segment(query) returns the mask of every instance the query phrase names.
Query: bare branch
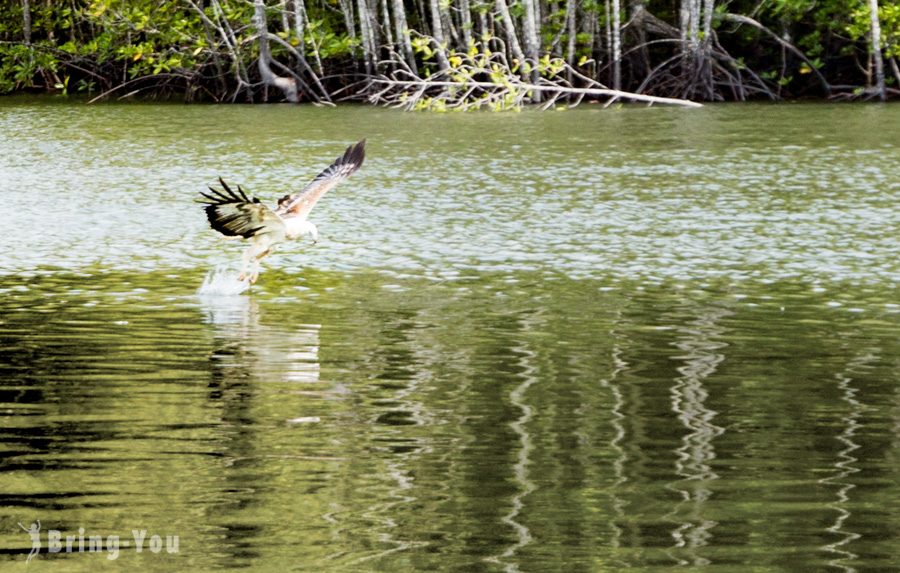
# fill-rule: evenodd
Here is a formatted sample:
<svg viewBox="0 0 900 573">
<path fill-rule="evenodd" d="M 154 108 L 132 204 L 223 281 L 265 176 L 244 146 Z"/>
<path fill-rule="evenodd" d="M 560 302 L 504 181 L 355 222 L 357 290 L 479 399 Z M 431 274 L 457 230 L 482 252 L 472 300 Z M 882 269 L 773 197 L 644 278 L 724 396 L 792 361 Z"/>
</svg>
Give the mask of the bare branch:
<svg viewBox="0 0 900 573">
<path fill-rule="evenodd" d="M 746 24 L 760 30 L 774 39 L 782 46 L 802 59 L 817 76 L 826 94 L 831 94 L 832 87 L 813 63 L 808 59 L 804 53 L 789 42 L 785 40 L 779 35 L 752 18 L 738 14 L 726 13 L 721 15 L 721 19 L 740 24 Z"/>
</svg>

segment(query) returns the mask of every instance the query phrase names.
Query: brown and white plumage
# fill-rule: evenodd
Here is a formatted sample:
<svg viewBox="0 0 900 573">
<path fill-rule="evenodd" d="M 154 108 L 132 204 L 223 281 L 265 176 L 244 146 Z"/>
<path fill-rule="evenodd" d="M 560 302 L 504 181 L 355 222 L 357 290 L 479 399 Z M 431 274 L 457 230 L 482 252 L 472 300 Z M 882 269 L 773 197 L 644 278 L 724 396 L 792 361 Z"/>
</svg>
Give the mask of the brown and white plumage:
<svg viewBox="0 0 900 573">
<path fill-rule="evenodd" d="M 206 203 L 205 210 L 210 224 L 213 229 L 228 237 L 250 238 L 268 228 L 276 228 L 283 225 L 283 220 L 256 198 L 249 198 L 239 184 L 236 191 L 232 190 L 225 181 L 219 178 L 222 189 L 209 188 L 212 195 L 201 192 L 204 198 L 201 202 Z"/>
<path fill-rule="evenodd" d="M 348 147 L 344 154 L 332 163 L 299 192 L 286 195 L 279 200 L 276 212 L 283 217 L 301 217 L 305 219 L 322 196 L 331 189 L 354 173 L 362 165 L 365 155 L 365 139 L 355 145 Z"/>
<path fill-rule="evenodd" d="M 364 161 L 365 153 L 365 139 L 358 143 L 349 147 L 342 155 L 298 192 L 286 195 L 279 200 L 275 209 L 271 209 L 254 197 L 249 197 L 239 185 L 235 191 L 220 178 L 221 190 L 209 186 L 210 194 L 201 192 L 208 220 L 212 228 L 228 237 L 239 237 L 250 240 L 251 244 L 244 256 L 244 269 L 241 280 L 246 276 L 254 283 L 258 274 L 259 260 L 270 253 L 275 244 L 307 234 L 317 241 L 317 228 L 307 220 L 309 213 L 324 194 L 357 171 Z M 256 267 L 249 275 L 247 271 L 251 261 Z"/>
</svg>

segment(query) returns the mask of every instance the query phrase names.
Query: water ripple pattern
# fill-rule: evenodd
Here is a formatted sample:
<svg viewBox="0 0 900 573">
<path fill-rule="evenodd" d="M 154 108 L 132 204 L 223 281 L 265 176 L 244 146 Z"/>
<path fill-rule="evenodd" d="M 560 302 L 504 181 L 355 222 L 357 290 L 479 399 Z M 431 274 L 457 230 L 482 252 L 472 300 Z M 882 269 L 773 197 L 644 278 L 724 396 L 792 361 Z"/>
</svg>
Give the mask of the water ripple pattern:
<svg viewBox="0 0 900 573">
<path fill-rule="evenodd" d="M 548 118 L 533 114 L 459 119 L 451 128 L 463 145 L 448 140 L 450 132 L 434 131 L 436 118 L 377 110 L 353 110 L 340 117 L 363 121 L 332 121 L 336 111 L 277 107 L 246 112 L 201 106 L 15 106 L 0 107 L 0 130 L 9 136 L 0 141 L 0 187 L 4 222 L 17 233 L 0 236 L 0 248 L 7 254 L 0 272 L 15 272 L 45 265 L 73 269 L 98 265 L 133 268 L 210 266 L 239 258 L 237 246 L 218 240 L 192 199 L 219 175 L 242 185 L 268 202 L 303 184 L 350 142 L 371 135 L 366 168 L 324 200 L 313 214 L 323 234 L 318 248 L 297 241 L 267 262 L 280 268 L 379 269 L 451 279 L 461 272 L 536 270 L 578 277 L 615 276 L 647 280 L 713 278 L 776 280 L 791 277 L 900 282 L 900 131 L 880 131 L 881 125 L 900 122 L 896 105 L 876 113 L 797 106 L 794 122 L 817 121 L 801 131 L 766 126 L 773 111 L 765 106 L 713 109 L 691 115 L 687 110 L 574 111 Z M 842 130 L 830 120 L 847 125 L 842 138 L 831 137 Z M 540 132 L 541 145 L 524 143 Z M 644 124 L 645 128 L 622 132 L 624 126 Z"/>
<path fill-rule="evenodd" d="M 710 106 L 697 110 L 631 108 L 537 114 L 405 114 L 362 107 L 122 105 L 82 106 L 62 99 L 0 99 L 0 108 L 0 344 L 0 525 L 0 570 L 23 568 L 32 540 L 17 524 L 130 537 L 132 528 L 181 537 L 178 555 L 122 552 L 113 564 L 106 555 L 38 553 L 30 568 L 88 573 L 101 569 L 152 571 L 289 570 L 336 572 L 387 571 L 594 572 L 691 570 L 703 573 L 896 570 L 900 507 L 900 297 L 898 293 L 900 138 L 899 106 Z M 302 183 L 362 136 L 370 142 L 365 167 L 316 206 L 320 243 L 291 242 L 267 260 L 259 282 L 249 287 L 235 278 L 242 245 L 215 237 L 193 197 L 219 175 L 269 200 Z"/>
</svg>

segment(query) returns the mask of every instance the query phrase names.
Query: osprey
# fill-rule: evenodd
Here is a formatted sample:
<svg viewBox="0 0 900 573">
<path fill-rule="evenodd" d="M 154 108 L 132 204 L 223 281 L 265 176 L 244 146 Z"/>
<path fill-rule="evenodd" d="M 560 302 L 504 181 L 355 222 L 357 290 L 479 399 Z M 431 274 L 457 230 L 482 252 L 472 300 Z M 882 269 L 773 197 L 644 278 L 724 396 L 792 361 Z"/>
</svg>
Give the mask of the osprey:
<svg viewBox="0 0 900 573">
<path fill-rule="evenodd" d="M 311 182 L 298 192 L 286 195 L 279 200 L 275 208 L 271 209 L 254 197 L 248 197 L 240 185 L 235 192 L 219 177 L 222 190 L 208 187 L 212 194 L 200 193 L 204 198 L 198 201 L 203 203 L 211 227 L 227 237 L 241 237 L 252 242 L 243 255 L 243 266 L 239 280 L 248 279 L 251 284 L 258 279 L 260 260 L 271 253 L 277 243 L 304 235 L 309 235 L 315 244 L 318 238 L 317 227 L 306 218 L 320 198 L 328 191 L 357 171 L 363 162 L 365 154 L 365 139 L 358 143 L 347 148 L 344 154 L 318 175 Z"/>
</svg>

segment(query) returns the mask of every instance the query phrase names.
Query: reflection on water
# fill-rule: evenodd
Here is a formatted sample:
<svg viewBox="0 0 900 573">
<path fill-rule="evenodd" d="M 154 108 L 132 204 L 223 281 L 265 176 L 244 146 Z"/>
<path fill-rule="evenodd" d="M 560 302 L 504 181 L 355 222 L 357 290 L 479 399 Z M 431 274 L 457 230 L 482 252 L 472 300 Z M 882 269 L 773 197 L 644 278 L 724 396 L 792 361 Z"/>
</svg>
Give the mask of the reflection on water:
<svg viewBox="0 0 900 573">
<path fill-rule="evenodd" d="M 230 295 L 205 296 L 201 294 L 198 299 L 205 314 L 204 320 L 213 326 L 213 350 L 210 356 L 211 371 L 215 374 L 214 378 L 218 386 L 237 384 L 244 378 L 260 378 L 298 384 L 298 394 L 324 395 L 324 390 L 319 389 L 319 370 L 318 353 L 320 324 L 291 324 L 260 325 L 259 304 L 253 297 Z"/>
<path fill-rule="evenodd" d="M 852 475 L 862 471 L 854 465 L 858 460 L 852 453 L 863 447 L 853 439 L 862 426 L 859 420 L 866 407 L 855 397 L 858 392 L 852 385 L 854 373 L 865 369 L 869 363 L 877 362 L 877 357 L 871 353 L 878 350 L 873 348 L 866 350 L 864 354 L 849 361 L 845 371 L 836 373 L 837 384 L 841 394 L 841 399 L 850 407 L 850 412 L 842 417 L 843 429 L 837 439 L 844 447 L 836 455 L 837 460 L 833 465 L 833 475 L 820 480 L 820 483 L 837 488 L 835 501 L 831 505 L 836 514 L 834 522 L 827 528 L 828 532 L 838 537 L 837 541 L 824 545 L 823 550 L 834 555 L 834 559 L 828 562 L 830 566 L 849 573 L 857 571 L 852 562 L 860 557 L 850 549 L 853 541 L 860 538 L 861 534 L 845 529 L 845 522 L 852 517 L 850 492 L 857 486 L 850 479 Z"/>
<path fill-rule="evenodd" d="M 895 570 L 900 461 L 900 306 L 898 302 L 898 131 L 878 129 L 896 119 L 895 107 L 713 107 L 699 113 L 657 110 L 439 117 L 347 108 L 335 111 L 287 107 L 52 106 L 0 101 L 0 124 L 11 137 L 0 141 L 0 189 L 8 232 L 0 240 L 0 569 L 23 568 L 32 541 L 16 524 L 41 520 L 44 530 L 100 532 L 128 539 L 135 528 L 181 537 L 177 555 L 122 550 L 116 560 L 84 553 L 39 554 L 29 568 L 153 570 L 472 571 L 666 571 L 678 566 L 704 571 Z M 210 270 L 238 259 L 240 252 L 214 239 L 191 198 L 218 174 L 263 194 L 297 180 L 360 134 L 361 126 L 373 131 L 371 163 L 318 208 L 319 246 L 291 245 L 269 259 L 259 282 L 244 292 L 196 293 Z"/>
<path fill-rule="evenodd" d="M 898 515 L 888 508 L 897 494 L 896 427 L 897 320 L 877 293 L 860 302 L 869 318 L 827 306 L 827 298 L 795 284 L 743 286 L 746 298 L 734 299 L 727 286 L 698 291 L 638 288 L 612 292 L 594 281 L 544 280 L 537 275 L 486 275 L 470 281 L 439 283 L 375 275 L 307 273 L 304 295 L 258 292 L 250 296 L 197 297 L 192 291 L 203 275 L 108 273 L 83 289 L 83 277 L 56 272 L 15 284 L 4 282 L 0 444 L 6 453 L 0 463 L 5 523 L 40 518 L 49 528 L 126 534 L 136 526 L 181 535 L 181 552 L 164 560 L 122 552 L 121 567 L 210 569 L 298 562 L 323 570 L 435 569 L 447 566 L 464 570 L 583 570 L 685 566 L 726 570 L 751 561 L 766 568 L 806 564 L 856 570 L 889 562 L 884 530 Z M 28 537 L 12 528 L 0 534 L 5 558 L 15 563 L 28 549 Z M 94 570 L 89 556 L 61 556 L 72 570 Z M 290 277 L 272 270 L 270 279 L 278 285 Z"/>
<path fill-rule="evenodd" d="M 703 310 L 703 314 L 680 329 L 683 339 L 675 343 L 676 347 L 687 354 L 677 357 L 685 363 L 677 369 L 680 374 L 671 390 L 673 411 L 689 433 L 682 438 L 682 446 L 677 449 L 676 473 L 683 478 L 676 487 L 683 500 L 688 519 L 672 532 L 676 548 L 694 549 L 709 544 L 716 521 L 704 517 L 705 504 L 712 494 L 710 483 L 720 477 L 709 464 L 716 457 L 712 440 L 726 430 L 711 422 L 717 413 L 705 405 L 709 395 L 703 383 L 714 374 L 725 356 L 715 351 L 727 345 L 714 341 L 724 333 L 718 325 L 721 319 L 733 314 L 725 309 L 709 308 Z M 679 560 L 680 565 L 709 565 L 709 560 L 693 552 L 690 561 Z M 673 517 L 681 513 L 682 509 L 677 507 L 673 509 Z"/>
<path fill-rule="evenodd" d="M 536 359 L 536 353 L 524 346 L 513 349 L 513 353 L 520 358 L 519 367 L 521 382 L 509 392 L 509 402 L 520 411 L 520 415 L 513 421 L 508 424 L 519 439 L 518 451 L 513 469 L 513 476 L 519 490 L 512 496 L 510 512 L 502 517 L 503 522 L 514 530 L 516 538 L 515 543 L 503 549 L 501 555 L 489 557 L 488 561 L 504 565 L 504 570 L 508 572 L 520 571 L 518 564 L 511 559 L 522 548 L 532 542 L 533 537 L 529 529 L 521 519 L 525 498 L 537 487 L 528 477 L 529 455 L 533 448 L 532 439 L 528 432 L 528 424 L 533 416 L 532 408 L 525 400 L 525 395 L 529 387 L 538 382 L 537 369 L 532 362 Z M 522 326 L 522 330 L 529 332 L 540 331 L 540 326 L 535 317 L 529 317 L 528 321 Z"/>
<path fill-rule="evenodd" d="M 626 414 L 622 411 L 625 403 L 622 391 L 618 385 L 618 379 L 621 373 L 627 371 L 629 365 L 621 358 L 622 352 L 618 346 L 614 345 L 612 351 L 612 364 L 608 378 L 600 379 L 600 385 L 609 391 L 611 399 L 609 411 L 609 418 L 613 431 L 609 444 L 613 477 L 609 493 L 611 508 L 609 520 L 609 526 L 611 533 L 609 542 L 611 547 L 617 549 L 622 547 L 623 530 L 620 525 L 626 516 L 627 504 L 618 493 L 620 489 L 626 488 L 628 484 L 628 478 L 626 472 L 626 464 L 628 460 L 628 455 L 623 446 L 627 435 L 625 425 Z M 589 442 L 586 436 L 581 436 L 586 446 Z M 618 568 L 626 565 L 622 562 L 616 562 Z M 617 324 L 621 317 L 619 316 L 615 320 Z M 615 337 L 615 331 L 610 332 Z"/>
</svg>

